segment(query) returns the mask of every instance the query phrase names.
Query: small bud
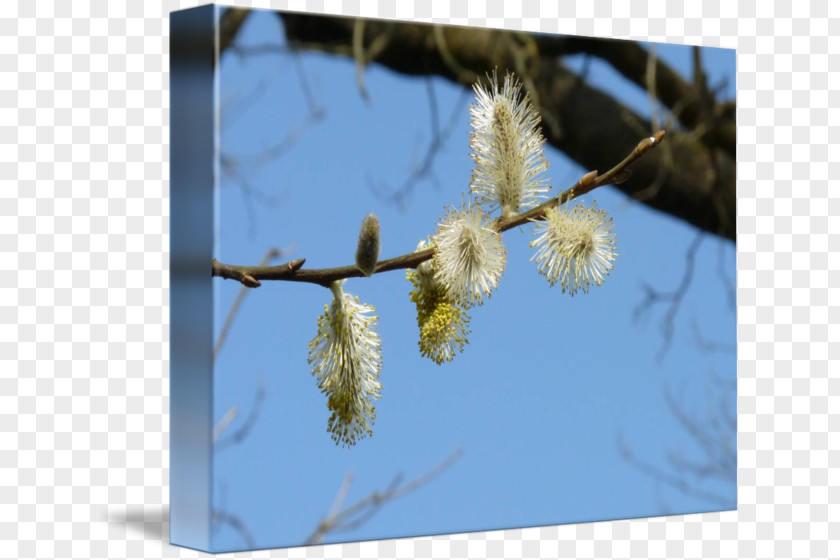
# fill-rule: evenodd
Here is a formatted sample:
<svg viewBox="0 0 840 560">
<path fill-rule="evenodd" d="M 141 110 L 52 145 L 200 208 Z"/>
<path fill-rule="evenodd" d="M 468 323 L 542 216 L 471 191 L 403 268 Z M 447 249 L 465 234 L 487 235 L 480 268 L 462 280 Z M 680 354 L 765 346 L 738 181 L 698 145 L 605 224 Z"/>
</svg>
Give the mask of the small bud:
<svg viewBox="0 0 840 560">
<path fill-rule="evenodd" d="M 241 283 L 249 288 L 253 288 L 260 287 L 261 283 L 255 278 L 247 273 L 243 273 L 241 277 Z"/>
<path fill-rule="evenodd" d="M 364 219 L 361 225 L 355 258 L 357 267 L 365 276 L 370 277 L 375 270 L 378 259 L 380 248 L 380 227 L 378 219 L 375 214 L 369 213 Z"/>
<path fill-rule="evenodd" d="M 598 170 L 593 170 L 584 175 L 579 181 L 579 183 L 582 187 L 586 187 L 590 185 L 595 179 L 598 175 Z"/>
</svg>

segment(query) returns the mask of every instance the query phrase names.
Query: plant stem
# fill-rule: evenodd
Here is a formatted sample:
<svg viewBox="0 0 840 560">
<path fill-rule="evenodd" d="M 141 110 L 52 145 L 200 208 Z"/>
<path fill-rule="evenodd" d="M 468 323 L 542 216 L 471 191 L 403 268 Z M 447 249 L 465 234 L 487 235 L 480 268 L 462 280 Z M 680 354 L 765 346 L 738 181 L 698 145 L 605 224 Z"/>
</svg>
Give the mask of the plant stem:
<svg viewBox="0 0 840 560">
<path fill-rule="evenodd" d="M 212 276 L 236 280 L 248 287 L 259 287 L 262 280 L 277 280 L 312 283 L 328 288 L 335 280 L 364 276 L 355 265 L 320 269 L 302 269 L 305 259 L 298 259 L 276 266 L 251 266 L 233 265 L 220 263 L 214 259 L 212 263 Z M 507 217 L 498 218 L 492 225 L 500 233 L 530 222 L 544 219 L 545 211 L 550 207 L 560 205 L 602 186 L 624 180 L 630 165 L 652 148 L 660 143 L 665 135 L 665 130 L 660 130 L 654 136 L 641 140 L 631 153 L 613 168 L 599 176 L 595 170 L 586 174 L 570 188 L 540 205 L 528 211 Z M 413 268 L 434 257 L 434 246 L 420 251 L 414 252 L 378 262 L 374 274 L 400 269 Z"/>
</svg>

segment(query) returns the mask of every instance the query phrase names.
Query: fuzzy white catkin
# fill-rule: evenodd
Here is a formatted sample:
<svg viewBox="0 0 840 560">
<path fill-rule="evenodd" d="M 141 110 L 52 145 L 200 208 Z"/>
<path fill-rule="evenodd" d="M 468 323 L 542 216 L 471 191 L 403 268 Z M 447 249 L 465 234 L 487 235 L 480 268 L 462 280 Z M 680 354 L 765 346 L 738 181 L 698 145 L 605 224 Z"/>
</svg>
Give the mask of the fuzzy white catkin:
<svg viewBox="0 0 840 560">
<path fill-rule="evenodd" d="M 458 210 L 452 207 L 447 209 L 446 215 L 439 225 L 438 230 L 434 238 L 436 246 L 434 261 L 436 276 L 453 299 L 466 307 L 482 304 L 485 296 L 490 296 L 504 272 L 507 254 L 500 234 L 492 228 L 488 217 L 479 207 L 472 205 L 467 205 Z"/>
<path fill-rule="evenodd" d="M 600 286 L 613 267 L 613 263 L 616 257 L 616 236 L 612 233 L 613 222 L 604 210 L 596 209 L 594 203 L 590 208 L 580 204 L 571 207 L 567 204 L 560 208 L 553 207 L 546 210 L 544 220 L 537 222 L 534 229 L 536 239 L 530 243 L 537 250 L 530 260 L 536 262 L 539 272 L 546 277 L 552 286 L 559 283 L 563 292 L 573 295 L 579 290 L 586 293 L 592 284 Z"/>
<path fill-rule="evenodd" d="M 544 173 L 548 167 L 548 161 L 544 155 L 544 139 L 539 128 L 540 116 L 534 108 L 528 95 L 521 95 L 522 86 L 511 74 L 506 75 L 501 86 L 494 71 L 486 88 L 480 84 L 474 85 L 475 101 L 470 107 L 470 121 L 472 129 L 470 137 L 471 156 L 476 165 L 470 182 L 470 191 L 475 197 L 476 203 L 489 212 L 501 209 L 503 216 L 529 209 L 541 202 L 549 188 Z"/>
</svg>

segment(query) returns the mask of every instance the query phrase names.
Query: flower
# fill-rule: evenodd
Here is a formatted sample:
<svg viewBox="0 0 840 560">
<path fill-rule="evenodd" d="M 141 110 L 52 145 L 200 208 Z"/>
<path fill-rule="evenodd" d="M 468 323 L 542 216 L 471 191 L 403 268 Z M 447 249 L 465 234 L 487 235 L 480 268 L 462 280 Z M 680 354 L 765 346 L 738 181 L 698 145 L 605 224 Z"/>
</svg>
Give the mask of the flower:
<svg viewBox="0 0 840 560">
<path fill-rule="evenodd" d="M 328 430 L 336 443 L 349 447 L 373 432 L 371 428 L 376 416 L 373 401 L 380 398 L 381 385 L 379 378 L 382 363 L 380 337 L 374 329 L 378 317 L 370 315 L 375 309 L 368 304 L 360 304 L 358 298 L 344 293 L 340 281 L 330 285 L 334 295 L 334 301 L 324 308 L 324 313 L 318 319 L 317 335 L 309 344 L 309 361 L 321 391 L 328 396 L 327 406 L 332 412 L 328 422 Z"/>
<path fill-rule="evenodd" d="M 501 90 L 494 70 L 488 89 L 477 83 L 474 87 L 475 101 L 469 108 L 472 131 L 470 135 L 471 156 L 476 165 L 470 183 L 470 192 L 475 195 L 477 203 L 492 212 L 501 207 L 503 215 L 528 209 L 537 205 L 549 189 L 546 178 L 539 176 L 549 168 L 544 155 L 544 139 L 538 126 L 541 119 L 533 107 L 529 95 L 520 98 L 521 84 L 510 74 L 506 74 Z"/>
<path fill-rule="evenodd" d="M 418 343 L 421 355 L 429 358 L 438 365 L 452 360 L 457 352 L 462 352 L 464 345 L 469 342 L 467 338 L 470 315 L 451 298 L 444 287 L 435 279 L 434 261 L 425 261 L 413 269 L 406 270 L 406 278 L 414 288 L 410 293 L 410 298 L 417 308 L 417 320 L 420 331 L 420 339 Z M 426 242 L 421 241 L 417 248 L 418 251 L 427 248 Z"/>
<path fill-rule="evenodd" d="M 615 250 L 615 236 L 612 232 L 613 222 L 604 210 L 596 210 L 593 202 L 592 207 L 577 205 L 570 210 L 553 207 L 546 210 L 544 220 L 536 222 L 535 231 L 536 239 L 531 242 L 531 247 L 538 247 L 531 261 L 536 261 L 540 273 L 546 277 L 552 286 L 559 282 L 564 293 L 568 291 L 572 296 L 579 289 L 586 293 L 592 283 L 600 286 L 613 266 L 616 255 Z"/>
<path fill-rule="evenodd" d="M 445 219 L 440 223 L 434 239 L 436 246 L 434 257 L 435 279 L 441 283 L 451 298 L 465 307 L 483 303 L 483 297 L 497 287 L 498 281 L 504 272 L 506 253 L 500 234 L 489 226 L 486 215 L 476 206 L 463 206 L 459 212 L 452 207 L 447 209 Z"/>
</svg>

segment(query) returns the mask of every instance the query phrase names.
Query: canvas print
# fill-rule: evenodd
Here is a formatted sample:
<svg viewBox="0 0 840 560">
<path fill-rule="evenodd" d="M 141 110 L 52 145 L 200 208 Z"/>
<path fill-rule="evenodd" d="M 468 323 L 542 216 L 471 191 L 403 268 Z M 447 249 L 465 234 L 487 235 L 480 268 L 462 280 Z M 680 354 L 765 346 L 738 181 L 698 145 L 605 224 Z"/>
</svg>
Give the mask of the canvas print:
<svg viewBox="0 0 840 560">
<path fill-rule="evenodd" d="M 735 52 L 723 49 L 204 5 L 172 14 L 172 414 L 171 542 L 213 552 L 393 538 L 736 509 Z"/>
</svg>

